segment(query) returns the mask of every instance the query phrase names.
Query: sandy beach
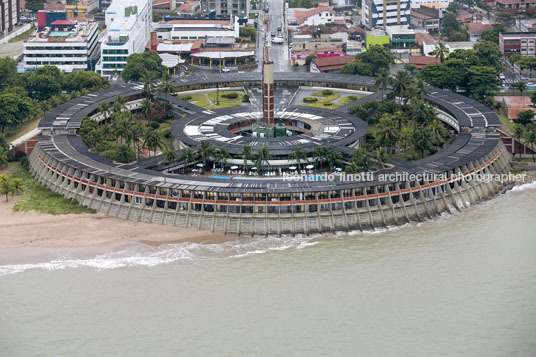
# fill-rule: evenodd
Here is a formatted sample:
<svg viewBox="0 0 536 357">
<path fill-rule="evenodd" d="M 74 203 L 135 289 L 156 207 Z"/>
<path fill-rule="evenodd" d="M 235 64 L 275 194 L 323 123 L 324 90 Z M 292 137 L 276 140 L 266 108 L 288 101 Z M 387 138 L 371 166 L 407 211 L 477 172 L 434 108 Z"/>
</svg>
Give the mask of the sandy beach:
<svg viewBox="0 0 536 357">
<path fill-rule="evenodd" d="M 82 250 L 93 253 L 110 251 L 117 247 L 132 244 L 143 244 L 153 246 L 183 242 L 208 243 L 217 243 L 237 239 L 235 235 L 188 228 L 128 221 L 110 217 L 101 213 L 91 214 L 78 214 L 52 215 L 33 212 L 13 212 L 13 206 L 18 201 L 15 195 L 6 202 L 4 198 L 0 199 L 0 264 L 11 263 L 13 256 L 28 255 L 36 258 L 45 251 L 51 252 L 63 248 Z"/>
</svg>

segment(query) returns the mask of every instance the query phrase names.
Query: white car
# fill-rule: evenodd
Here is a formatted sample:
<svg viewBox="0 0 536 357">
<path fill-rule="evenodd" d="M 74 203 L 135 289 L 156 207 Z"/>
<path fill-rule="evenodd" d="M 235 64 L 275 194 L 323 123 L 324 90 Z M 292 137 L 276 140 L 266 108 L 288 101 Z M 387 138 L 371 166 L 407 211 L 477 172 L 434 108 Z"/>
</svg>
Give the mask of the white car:
<svg viewBox="0 0 536 357">
<path fill-rule="evenodd" d="M 276 44 L 280 44 L 284 43 L 284 42 L 283 38 L 279 37 L 275 37 L 272 39 L 272 43 Z"/>
</svg>

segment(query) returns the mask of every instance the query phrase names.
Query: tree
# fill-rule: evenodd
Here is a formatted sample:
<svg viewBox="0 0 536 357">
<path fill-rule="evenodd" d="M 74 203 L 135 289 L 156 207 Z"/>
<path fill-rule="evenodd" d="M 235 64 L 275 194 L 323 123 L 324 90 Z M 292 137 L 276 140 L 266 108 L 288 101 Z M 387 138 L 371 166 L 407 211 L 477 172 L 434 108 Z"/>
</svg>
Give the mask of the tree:
<svg viewBox="0 0 536 357">
<path fill-rule="evenodd" d="M 385 167 L 386 155 L 386 151 L 384 147 L 381 146 L 374 150 L 374 153 L 376 160 L 379 164 L 381 168 L 384 168 Z"/>
<path fill-rule="evenodd" d="M 209 157 L 213 154 L 215 149 L 210 141 L 204 140 L 197 145 L 197 151 L 201 159 L 201 162 L 206 166 Z"/>
<path fill-rule="evenodd" d="M 8 166 L 9 160 L 9 154 L 8 150 L 4 148 L 0 148 L 0 168 L 2 169 Z"/>
<path fill-rule="evenodd" d="M 447 38 L 447 41 L 452 42 L 460 42 L 469 41 L 470 37 L 470 36 L 468 32 L 465 28 L 460 29 L 462 30 L 451 32 Z"/>
<path fill-rule="evenodd" d="M 532 151 L 532 154 L 533 162 L 536 162 L 535 157 L 535 153 L 534 155 L 535 150 L 534 146 L 536 143 L 536 132 L 533 127 L 533 129 L 532 130 L 528 130 L 525 134 L 525 139 L 527 143 L 528 144 L 529 144 Z"/>
<path fill-rule="evenodd" d="M 428 129 L 424 128 L 418 128 L 414 134 L 413 143 L 415 150 L 421 153 L 421 159 L 424 158 L 424 152 L 431 149 L 432 147 L 431 139 L 431 135 Z"/>
<path fill-rule="evenodd" d="M 534 120 L 534 112 L 531 110 L 523 110 L 518 113 L 518 116 L 515 122 L 525 127 Z"/>
<path fill-rule="evenodd" d="M 144 144 L 148 149 L 153 151 L 153 157 L 156 153 L 157 149 L 165 149 L 167 148 L 165 143 L 160 133 L 152 128 L 148 130 L 147 131 L 145 135 Z"/>
<path fill-rule="evenodd" d="M 445 46 L 444 42 L 438 41 L 435 46 L 433 52 L 432 50 L 431 54 L 440 59 L 441 63 L 445 61 L 445 60 L 448 56 L 450 52 L 449 48 Z"/>
<path fill-rule="evenodd" d="M 327 156 L 328 150 L 322 146 L 316 146 L 311 153 L 315 163 L 319 164 L 320 167 L 322 167 L 322 164 L 325 160 Z"/>
<path fill-rule="evenodd" d="M 381 89 L 382 97 L 382 102 L 384 99 L 384 91 L 389 83 L 389 72 L 385 69 L 380 71 L 377 77 L 376 76 L 375 86 Z"/>
<path fill-rule="evenodd" d="M 14 188 L 11 180 L 6 174 L 2 174 L 1 176 L 0 174 L 0 194 L 5 194 L 6 199 L 6 203 L 8 200 L 8 195 L 13 193 L 14 192 Z"/>
<path fill-rule="evenodd" d="M 484 30 L 481 34 L 481 41 L 484 42 L 488 41 L 494 43 L 499 44 L 499 33 L 504 32 L 508 31 L 507 30 L 504 24 L 500 23 L 494 23 L 496 24 L 492 24 L 493 28 L 489 30 Z"/>
<path fill-rule="evenodd" d="M 141 75 L 140 81 L 143 82 L 143 90 L 147 98 L 151 98 L 155 80 L 155 75 L 153 72 L 147 71 Z"/>
<path fill-rule="evenodd" d="M 486 66 L 471 66 L 468 71 L 468 78 L 467 89 L 471 94 L 474 99 L 481 101 L 485 98 L 489 96 L 493 96 L 496 92 L 500 83 L 500 79 L 498 78 L 496 70 L 494 68 Z"/>
<path fill-rule="evenodd" d="M 295 160 L 298 166 L 298 169 L 301 170 L 301 164 L 302 160 L 306 160 L 307 158 L 307 154 L 303 148 L 301 147 L 297 147 L 290 153 L 289 158 L 291 160 Z"/>
<path fill-rule="evenodd" d="M 215 151 L 216 160 L 220 162 L 222 166 L 221 167 L 223 168 L 230 157 L 230 153 L 228 149 L 224 147 L 223 147 Z"/>
<path fill-rule="evenodd" d="M 514 138 L 517 139 L 517 140 L 519 143 L 521 139 L 525 134 L 525 129 L 522 125 L 518 124 L 515 124 L 514 127 Z"/>
<path fill-rule="evenodd" d="M 391 80 L 391 84 L 393 88 L 393 90 L 396 96 L 400 98 L 405 95 L 405 93 L 408 88 L 412 83 L 412 79 L 410 75 L 407 71 L 403 70 L 399 70 Z"/>
<path fill-rule="evenodd" d="M 375 136 L 376 141 L 379 145 L 387 148 L 388 150 L 394 146 L 398 138 L 398 134 L 397 134 L 393 120 L 391 115 L 386 113 L 380 119 L 378 126 L 378 130 Z"/>
<path fill-rule="evenodd" d="M 173 90 L 174 89 L 170 81 L 170 75 L 166 72 L 163 76 L 161 85 L 160 86 L 159 90 L 164 93 L 165 93 L 166 97 L 166 102 L 168 98 L 168 96 Z"/>
<path fill-rule="evenodd" d="M 359 148 L 355 150 L 354 150 L 351 155 L 350 157 L 352 162 L 357 166 L 358 170 L 364 172 L 368 171 L 372 168 L 373 164 L 372 160 L 363 148 Z"/>
<path fill-rule="evenodd" d="M 242 147 L 241 154 L 243 161 L 243 165 L 246 171 L 247 171 L 247 166 L 248 160 L 250 160 L 252 156 L 252 150 L 251 146 L 247 145 L 245 145 Z"/>
<path fill-rule="evenodd" d="M 95 72 L 89 71 L 77 71 L 66 74 L 65 77 L 63 89 L 70 91 L 79 91 L 83 89 L 94 91 L 101 89 L 108 88 L 110 84 L 108 80 Z"/>
<path fill-rule="evenodd" d="M 455 14 L 451 12 L 447 12 L 449 13 L 444 14 L 442 21 L 441 28 L 441 35 L 448 38 L 451 33 L 456 32 L 461 30 L 461 27 L 457 19 Z"/>
<path fill-rule="evenodd" d="M 131 132 L 132 130 L 133 124 L 131 120 L 130 115 L 124 115 L 127 114 L 131 114 L 126 112 L 120 114 L 114 121 L 112 125 L 113 130 L 116 137 L 120 139 L 120 143 L 128 142 L 128 140 L 131 136 Z"/>
<path fill-rule="evenodd" d="M 334 150 L 329 150 L 326 157 L 327 162 L 330 168 L 331 169 L 332 169 L 338 165 L 339 165 L 342 159 L 342 154 L 340 151 Z"/>
<path fill-rule="evenodd" d="M 161 64 L 162 60 L 156 51 L 147 51 L 149 52 L 137 53 L 133 53 L 127 57 L 127 63 L 120 76 L 127 82 L 139 82 L 142 77 L 147 73 L 151 73 L 153 79 L 161 79 L 163 75 L 168 70 Z"/>
<path fill-rule="evenodd" d="M 3 134 L 6 127 L 13 127 L 19 124 L 30 114 L 31 108 L 31 103 L 27 98 L 21 97 L 15 94 L 11 93 L 2 93 L 0 96 L 0 125 L 1 133 Z"/>
<path fill-rule="evenodd" d="M 27 75 L 23 80 L 24 86 L 31 98 L 41 100 L 39 101 L 46 100 L 56 95 L 60 94 L 63 86 L 64 75 L 59 68 L 55 66 L 46 65 L 41 67 L 40 67 L 34 72 Z"/>
<path fill-rule="evenodd" d="M 267 166 L 270 167 L 270 163 L 269 160 L 270 160 L 272 156 L 268 147 L 267 146 L 263 146 L 257 151 L 256 156 L 256 162 L 257 172 L 262 174 L 261 169 L 263 163 L 266 163 Z"/>
<path fill-rule="evenodd" d="M 372 64 L 356 61 L 344 65 L 341 71 L 344 74 L 354 74 L 366 76 L 374 76 L 374 70 Z"/>
<path fill-rule="evenodd" d="M 14 84 L 17 75 L 17 63 L 12 58 L 8 57 L 0 57 L 0 93 L 7 87 Z"/>
<path fill-rule="evenodd" d="M 182 152 L 181 159 L 184 162 L 183 167 L 183 175 L 185 172 L 185 168 L 187 165 L 195 160 L 195 156 L 191 149 L 187 148 Z"/>
<path fill-rule="evenodd" d="M 165 161 L 170 164 L 175 163 L 178 161 L 178 156 L 175 150 L 169 149 L 167 149 L 165 153 Z"/>
<path fill-rule="evenodd" d="M 480 60 L 480 64 L 484 66 L 490 66 L 495 68 L 497 72 L 501 71 L 503 69 L 502 60 L 503 56 L 500 49 L 498 43 L 489 42 L 480 42 L 475 44 L 473 48 L 474 53 L 476 57 Z"/>
<path fill-rule="evenodd" d="M 107 118 L 110 113 L 112 105 L 111 104 L 111 103 L 106 100 L 105 100 L 101 102 L 100 102 L 98 110 L 104 117 L 105 118 Z"/>
<path fill-rule="evenodd" d="M 313 59 L 318 58 L 316 55 L 317 54 L 312 54 L 308 55 L 305 59 L 305 64 L 309 69 L 310 67 L 310 65 Z"/>
<path fill-rule="evenodd" d="M 356 55 L 356 58 L 359 62 L 367 64 L 371 66 L 372 74 L 374 77 L 382 69 L 388 70 L 390 64 L 394 62 L 394 56 L 389 49 L 383 46 L 375 45 L 370 47 L 367 51 Z"/>
<path fill-rule="evenodd" d="M 11 181 L 12 185 L 15 190 L 17 195 L 19 194 L 19 190 L 21 190 L 23 186 L 23 183 L 21 178 L 12 178 Z"/>
<path fill-rule="evenodd" d="M 459 4 L 456 2 L 451 2 L 447 7 L 447 11 L 451 13 L 457 14 L 460 8 Z"/>
<path fill-rule="evenodd" d="M 154 105 L 150 99 L 148 98 L 144 98 L 142 101 L 141 111 L 143 114 L 146 121 L 148 122 L 150 118 Z"/>
</svg>

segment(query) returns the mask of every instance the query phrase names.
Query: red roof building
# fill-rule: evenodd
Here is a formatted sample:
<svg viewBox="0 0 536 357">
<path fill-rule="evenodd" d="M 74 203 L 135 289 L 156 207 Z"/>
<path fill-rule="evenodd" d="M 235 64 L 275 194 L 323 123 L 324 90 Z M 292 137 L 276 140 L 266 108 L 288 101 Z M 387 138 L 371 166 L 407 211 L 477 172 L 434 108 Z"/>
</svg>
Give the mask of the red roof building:
<svg viewBox="0 0 536 357">
<path fill-rule="evenodd" d="M 339 73 L 345 65 L 354 61 L 356 59 L 352 56 L 333 56 L 335 57 L 330 57 L 316 58 L 311 61 L 310 71 L 318 73 L 318 72 L 333 73 Z"/>
<path fill-rule="evenodd" d="M 409 64 L 414 64 L 418 70 L 429 64 L 434 63 L 440 63 L 440 59 L 435 57 L 423 56 L 410 56 L 409 60 Z"/>
</svg>

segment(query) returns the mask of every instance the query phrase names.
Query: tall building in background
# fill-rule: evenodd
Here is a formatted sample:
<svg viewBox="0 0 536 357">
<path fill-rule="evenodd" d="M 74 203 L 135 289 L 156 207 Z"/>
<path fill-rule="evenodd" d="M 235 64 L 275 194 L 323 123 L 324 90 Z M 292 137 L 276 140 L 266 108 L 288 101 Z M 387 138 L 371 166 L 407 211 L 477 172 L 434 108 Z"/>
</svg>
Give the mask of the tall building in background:
<svg viewBox="0 0 536 357">
<path fill-rule="evenodd" d="M 410 0 L 363 0 L 362 5 L 362 23 L 367 29 L 380 28 L 386 29 L 388 26 L 395 25 L 410 25 Z"/>
<path fill-rule="evenodd" d="M 0 17 L 1 15 L 0 30 L 1 30 L 0 34 L 5 34 L 13 30 L 15 25 L 20 21 L 20 5 L 19 0 L 0 0 Z"/>
<path fill-rule="evenodd" d="M 72 20 L 67 20 L 65 12 L 50 12 L 40 11 L 38 14 L 38 30 L 33 33 L 28 39 L 24 41 L 24 66 L 26 70 L 34 70 L 39 67 L 46 65 L 52 65 L 67 73 L 75 71 L 88 70 L 92 70 L 98 54 L 98 24 L 95 22 Z"/>
<path fill-rule="evenodd" d="M 232 15 L 237 16 L 241 18 L 247 18 L 249 15 L 250 0 L 201 0 L 201 11 L 204 16 L 209 16 L 212 12 L 216 18 L 227 18 Z"/>
<path fill-rule="evenodd" d="M 95 69 L 104 77 L 110 77 L 119 72 L 121 72 L 126 65 L 126 59 L 130 54 L 144 52 L 145 47 L 149 40 L 152 20 L 152 8 L 150 0 L 114 0 L 105 13 L 105 21 L 107 29 L 107 33 L 102 37 L 101 44 L 101 57 Z"/>
</svg>

